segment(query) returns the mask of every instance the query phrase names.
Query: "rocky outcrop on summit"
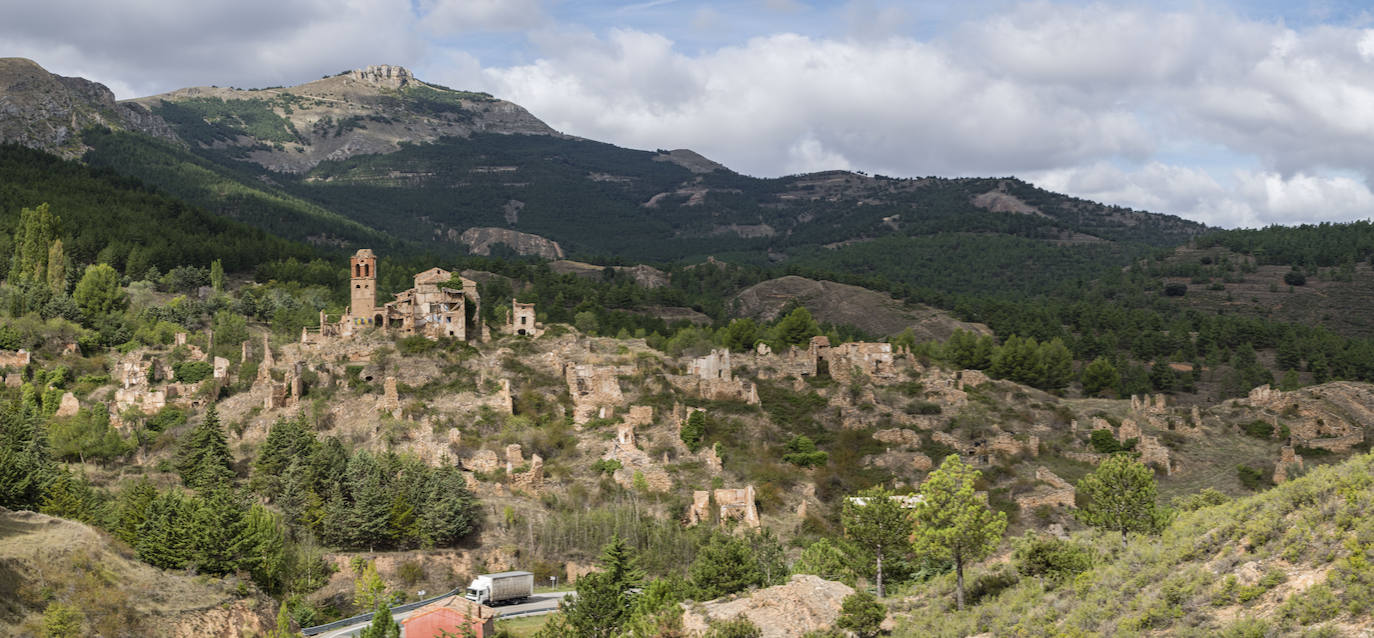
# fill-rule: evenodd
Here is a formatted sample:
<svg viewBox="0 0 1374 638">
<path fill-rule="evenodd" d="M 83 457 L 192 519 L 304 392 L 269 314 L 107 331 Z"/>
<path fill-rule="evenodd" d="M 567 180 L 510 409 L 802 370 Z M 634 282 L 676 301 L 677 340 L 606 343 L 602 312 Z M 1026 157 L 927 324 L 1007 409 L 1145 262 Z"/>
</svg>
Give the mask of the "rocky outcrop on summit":
<svg viewBox="0 0 1374 638">
<path fill-rule="evenodd" d="M 654 161 L 667 162 L 679 165 L 695 173 L 708 173 L 718 170 L 730 170 L 724 166 L 711 160 L 690 149 L 676 149 L 669 151 L 660 151 L 653 157 Z"/>
<path fill-rule="evenodd" d="M 985 325 L 960 321 L 942 311 L 922 305 L 908 306 L 886 294 L 861 287 L 829 281 L 819 281 L 796 276 L 786 276 L 759 283 L 744 290 L 737 297 L 739 316 L 768 321 L 774 320 L 793 299 L 809 310 L 818 322 L 852 326 L 874 335 L 897 335 L 910 327 L 918 341 L 945 340 L 957 329 L 982 334 L 992 334 Z"/>
<path fill-rule="evenodd" d="M 361 69 L 353 70 L 349 74 L 353 79 L 389 89 L 398 90 L 408 85 L 414 78 L 410 71 L 404 67 L 389 65 L 372 65 Z"/>
<path fill-rule="evenodd" d="M 174 136 L 165 122 L 140 107 L 117 105 L 112 92 L 104 85 L 77 77 L 64 77 L 50 73 L 33 61 L 22 58 L 0 58 L 0 142 L 15 143 L 56 153 L 68 158 L 79 157 L 85 149 L 80 140 L 80 132 L 91 126 L 105 126 L 117 129 L 131 129 L 166 138 Z"/>
<path fill-rule="evenodd" d="M 551 260 L 561 259 L 565 255 L 558 243 L 538 235 L 500 228 L 490 227 L 472 227 L 463 232 L 459 239 L 460 243 L 464 244 L 473 255 L 490 255 L 492 246 L 499 244 L 505 244 L 520 255 L 535 256 Z"/>
<path fill-rule="evenodd" d="M 195 109 L 206 100 L 221 100 L 230 104 L 248 102 L 260 118 L 263 105 L 279 120 L 269 126 L 279 134 L 269 140 L 253 136 L 264 129 L 253 129 L 232 117 L 208 116 L 206 122 L 220 129 L 227 141 L 216 142 L 251 148 L 244 157 L 277 172 L 304 173 L 325 161 L 338 161 L 361 155 L 387 154 L 400 150 L 403 143 L 428 143 L 447 137 L 465 138 L 475 133 L 561 135 L 520 106 L 482 93 L 455 90 L 418 80 L 409 69 L 394 65 L 372 65 L 296 86 L 246 90 L 226 87 L 192 87 L 122 103 L 142 105 L 155 114 L 173 104 Z"/>
</svg>

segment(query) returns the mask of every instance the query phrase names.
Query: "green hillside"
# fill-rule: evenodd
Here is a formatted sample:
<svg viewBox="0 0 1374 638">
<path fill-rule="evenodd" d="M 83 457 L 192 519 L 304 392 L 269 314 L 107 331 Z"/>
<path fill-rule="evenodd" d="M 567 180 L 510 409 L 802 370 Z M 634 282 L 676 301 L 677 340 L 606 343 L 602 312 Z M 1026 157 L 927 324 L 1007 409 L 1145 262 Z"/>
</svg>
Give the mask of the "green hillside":
<svg viewBox="0 0 1374 638">
<path fill-rule="evenodd" d="M 1367 515 L 1374 503 L 1374 456 L 1364 455 L 1337 466 L 1327 466 L 1261 494 L 1180 514 L 1158 537 L 1135 537 L 1123 548 L 1119 536 L 1108 533 L 1078 533 L 1065 545 L 1091 556 L 1091 567 L 1080 573 L 1018 574 L 1018 561 L 986 566 L 972 581 L 975 603 L 963 612 L 953 610 L 953 575 L 942 576 L 909 592 L 895 636 L 965 636 L 987 632 L 997 636 L 1350 636 L 1367 629 L 1374 601 L 1374 520 Z"/>
<path fill-rule="evenodd" d="M 309 241 L 326 245 L 340 245 L 360 242 L 379 246 L 391 243 L 385 235 L 351 221 L 334 212 L 283 191 L 266 171 L 254 165 L 235 162 L 217 163 L 211 160 L 213 153 L 198 155 L 166 142 L 136 133 L 114 132 L 104 129 L 92 129 L 84 132 L 83 139 L 91 149 L 83 158 L 86 163 L 128 176 L 155 186 L 164 192 L 216 214 L 262 229 L 274 235 L 296 241 Z"/>
<path fill-rule="evenodd" d="M 246 270 L 261 262 L 294 257 L 305 258 L 313 253 L 309 247 L 272 236 L 261 230 L 211 214 L 165 194 L 136 179 L 119 175 L 108 169 L 62 160 L 48 153 L 12 145 L 0 145 L 0 255 L 0 275 L 9 268 L 10 237 L 18 225 L 20 211 L 46 203 L 61 220 L 57 236 L 63 239 L 66 256 L 77 265 L 104 261 L 140 276 L 152 266 L 165 271 L 184 265 L 207 267 L 218 258 L 229 271 Z"/>
</svg>

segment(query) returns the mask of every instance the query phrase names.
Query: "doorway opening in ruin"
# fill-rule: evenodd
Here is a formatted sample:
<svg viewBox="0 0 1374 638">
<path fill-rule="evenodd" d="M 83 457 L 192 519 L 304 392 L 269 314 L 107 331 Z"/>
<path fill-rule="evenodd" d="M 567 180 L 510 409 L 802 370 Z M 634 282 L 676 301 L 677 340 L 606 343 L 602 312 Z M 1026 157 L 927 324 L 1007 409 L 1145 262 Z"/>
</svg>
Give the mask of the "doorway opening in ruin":
<svg viewBox="0 0 1374 638">
<path fill-rule="evenodd" d="M 383 318 L 381 314 L 374 315 L 373 321 L 374 325 L 380 326 L 383 322 Z"/>
</svg>

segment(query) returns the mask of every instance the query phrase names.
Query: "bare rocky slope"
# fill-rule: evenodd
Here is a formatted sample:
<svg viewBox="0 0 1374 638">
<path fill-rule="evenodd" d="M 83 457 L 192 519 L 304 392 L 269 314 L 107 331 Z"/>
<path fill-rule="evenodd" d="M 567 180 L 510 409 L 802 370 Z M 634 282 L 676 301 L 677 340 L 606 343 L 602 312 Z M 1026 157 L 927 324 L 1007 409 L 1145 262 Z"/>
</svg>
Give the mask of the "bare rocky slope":
<svg viewBox="0 0 1374 638">
<path fill-rule="evenodd" d="M 759 283 L 744 290 L 736 296 L 736 315 L 766 321 L 774 320 L 793 300 L 807 308 L 818 322 L 853 326 L 873 335 L 894 336 L 910 328 L 918 341 L 945 340 L 957 329 L 983 334 L 991 334 L 986 326 L 960 321 L 946 313 L 927 306 L 907 306 L 887 294 L 852 285 L 828 281 L 819 281 L 797 276 L 786 276 Z"/>
<path fill-rule="evenodd" d="M 564 258 L 564 251 L 558 243 L 537 235 L 508 229 L 489 227 L 473 227 L 463 232 L 459 238 L 459 242 L 466 246 L 473 255 L 491 255 L 493 245 L 503 244 L 519 255 L 536 256 L 544 259 L 555 260 Z"/>
<path fill-rule="evenodd" d="M 127 546 L 82 523 L 26 511 L 11 511 L 0 507 L 0 621 L 0 636 L 39 636 L 42 613 L 50 602 L 76 606 L 84 616 L 83 635 L 182 638 L 236 638 L 263 635 L 274 626 L 275 608 L 264 597 L 236 595 L 229 581 L 203 578 L 160 570 L 137 560 Z"/>
</svg>

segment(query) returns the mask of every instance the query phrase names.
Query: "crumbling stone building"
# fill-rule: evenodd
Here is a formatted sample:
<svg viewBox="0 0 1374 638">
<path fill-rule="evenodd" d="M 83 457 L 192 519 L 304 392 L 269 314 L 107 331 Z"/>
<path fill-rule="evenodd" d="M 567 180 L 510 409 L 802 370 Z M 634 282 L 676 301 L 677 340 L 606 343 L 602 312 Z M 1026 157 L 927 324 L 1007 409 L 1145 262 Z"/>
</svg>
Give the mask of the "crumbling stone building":
<svg viewBox="0 0 1374 638">
<path fill-rule="evenodd" d="M 415 275 L 413 287 L 396 295 L 394 300 L 379 307 L 376 302 L 377 271 L 375 254 L 369 249 L 360 249 L 350 259 L 350 306 L 337 323 L 331 323 L 322 311 L 318 339 L 341 336 L 349 336 L 362 329 L 373 327 L 397 330 L 405 334 L 425 336 L 431 338 L 448 337 L 466 341 L 482 338 L 480 297 L 476 282 L 458 276 L 457 287 L 453 287 L 454 273 L 435 267 Z M 319 341 L 303 330 L 302 343 L 309 345 Z"/>
</svg>

